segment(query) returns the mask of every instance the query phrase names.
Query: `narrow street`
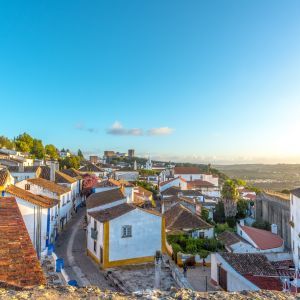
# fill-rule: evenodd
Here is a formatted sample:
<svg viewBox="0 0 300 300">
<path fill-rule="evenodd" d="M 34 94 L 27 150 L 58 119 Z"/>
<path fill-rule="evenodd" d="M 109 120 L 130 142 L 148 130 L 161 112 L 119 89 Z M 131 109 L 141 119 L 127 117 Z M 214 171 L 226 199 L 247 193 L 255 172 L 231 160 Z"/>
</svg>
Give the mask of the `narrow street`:
<svg viewBox="0 0 300 300">
<path fill-rule="evenodd" d="M 95 262 L 86 255 L 86 232 L 83 227 L 84 225 L 85 208 L 79 208 L 77 213 L 67 225 L 62 233 L 61 232 L 55 246 L 55 251 L 58 257 L 63 258 L 65 263 L 64 269 L 68 275 L 70 280 L 76 280 L 79 286 L 86 286 L 90 285 L 97 286 L 103 290 L 109 289 L 112 290 L 117 290 L 104 276 L 103 271 L 99 269 Z"/>
</svg>

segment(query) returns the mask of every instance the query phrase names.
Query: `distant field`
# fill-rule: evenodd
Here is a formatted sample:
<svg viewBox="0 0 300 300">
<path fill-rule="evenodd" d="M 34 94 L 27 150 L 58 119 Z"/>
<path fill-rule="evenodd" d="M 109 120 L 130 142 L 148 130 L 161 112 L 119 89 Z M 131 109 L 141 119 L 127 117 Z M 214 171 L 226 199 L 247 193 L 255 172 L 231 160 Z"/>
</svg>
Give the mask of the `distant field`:
<svg viewBox="0 0 300 300">
<path fill-rule="evenodd" d="M 292 189 L 300 186 L 300 164 L 278 164 L 274 165 L 256 164 L 247 164 L 245 165 L 214 165 L 214 167 L 224 173 L 228 176 L 232 178 L 239 178 L 245 180 L 250 184 L 256 187 L 263 189 L 269 189 L 277 191 L 280 191 L 284 189 Z"/>
</svg>

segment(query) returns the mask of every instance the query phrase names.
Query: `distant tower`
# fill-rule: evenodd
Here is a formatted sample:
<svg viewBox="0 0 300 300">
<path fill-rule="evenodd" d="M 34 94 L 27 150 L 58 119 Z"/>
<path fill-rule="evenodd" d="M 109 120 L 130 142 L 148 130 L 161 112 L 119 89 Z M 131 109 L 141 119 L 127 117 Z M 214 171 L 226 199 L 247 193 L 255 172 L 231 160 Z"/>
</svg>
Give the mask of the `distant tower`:
<svg viewBox="0 0 300 300">
<path fill-rule="evenodd" d="M 132 158 L 133 157 L 135 156 L 135 150 L 133 149 L 129 149 L 128 152 L 128 157 Z"/>
<path fill-rule="evenodd" d="M 133 169 L 136 170 L 137 170 L 137 163 L 135 159 Z"/>
<path fill-rule="evenodd" d="M 152 163 L 150 155 L 149 156 L 147 163 L 146 161 L 146 165 L 145 169 L 148 170 L 152 170 Z"/>
</svg>

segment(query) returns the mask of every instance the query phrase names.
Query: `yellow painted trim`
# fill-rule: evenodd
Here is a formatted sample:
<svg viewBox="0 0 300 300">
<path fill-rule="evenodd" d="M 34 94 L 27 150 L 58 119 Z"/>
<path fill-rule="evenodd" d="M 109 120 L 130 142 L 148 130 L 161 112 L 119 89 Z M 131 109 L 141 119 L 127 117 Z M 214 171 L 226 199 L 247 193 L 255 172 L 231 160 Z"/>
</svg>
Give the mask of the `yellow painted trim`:
<svg viewBox="0 0 300 300">
<path fill-rule="evenodd" d="M 149 263 L 154 261 L 154 256 L 146 256 L 148 257 L 143 257 L 128 259 L 113 261 L 108 262 L 103 268 L 107 268 L 123 266 L 128 265 L 136 264 Z"/>
<path fill-rule="evenodd" d="M 167 253 L 166 244 L 166 237 L 165 222 L 165 216 L 162 216 L 161 223 L 162 221 L 161 232 L 161 249 L 162 253 Z"/>
<path fill-rule="evenodd" d="M 87 255 L 93 259 L 97 264 L 100 264 L 100 260 L 90 251 L 87 249 Z"/>
<path fill-rule="evenodd" d="M 104 236 L 103 243 L 103 262 L 102 266 L 103 268 L 107 268 L 109 263 L 109 222 L 104 222 L 103 227 L 103 238 Z"/>
</svg>

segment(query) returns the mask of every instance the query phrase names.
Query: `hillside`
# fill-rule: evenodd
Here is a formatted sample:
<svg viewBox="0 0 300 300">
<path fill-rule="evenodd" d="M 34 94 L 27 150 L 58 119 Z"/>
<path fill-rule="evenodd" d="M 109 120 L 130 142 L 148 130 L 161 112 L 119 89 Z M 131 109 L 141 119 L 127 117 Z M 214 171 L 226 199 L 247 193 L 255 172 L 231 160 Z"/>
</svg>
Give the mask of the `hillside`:
<svg viewBox="0 0 300 300">
<path fill-rule="evenodd" d="M 224 173 L 228 176 L 234 178 L 239 178 L 245 180 L 250 184 L 256 187 L 263 189 L 270 189 L 274 190 L 279 191 L 286 189 L 292 189 L 300 186 L 300 164 L 276 164 L 272 165 L 262 164 L 246 164 L 244 165 L 214 165 L 214 167 Z"/>
</svg>

